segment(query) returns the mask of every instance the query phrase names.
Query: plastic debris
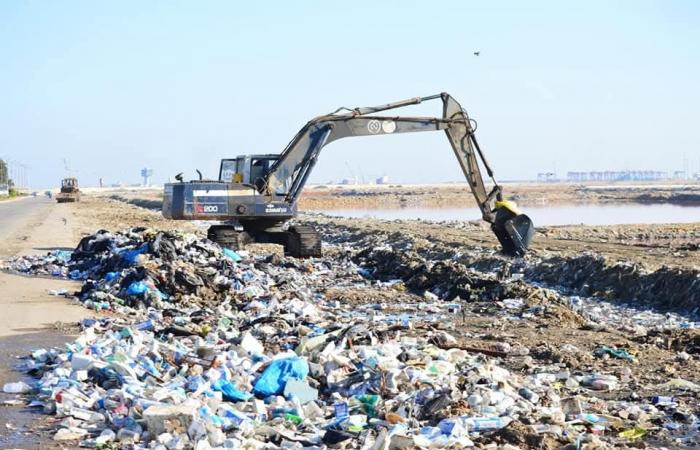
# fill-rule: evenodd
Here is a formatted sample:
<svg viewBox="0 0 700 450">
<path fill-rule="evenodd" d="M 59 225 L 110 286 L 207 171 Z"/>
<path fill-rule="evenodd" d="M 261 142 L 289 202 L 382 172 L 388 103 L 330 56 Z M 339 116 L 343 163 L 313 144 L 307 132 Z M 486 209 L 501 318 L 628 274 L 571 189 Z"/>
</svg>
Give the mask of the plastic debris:
<svg viewBox="0 0 700 450">
<path fill-rule="evenodd" d="M 635 361 L 634 357 L 625 350 L 623 349 L 613 348 L 606 346 L 599 346 L 594 352 L 594 356 L 601 357 L 605 355 L 609 355 L 619 359 L 623 359 L 629 361 Z"/>
<path fill-rule="evenodd" d="M 665 383 L 657 386 L 662 389 L 666 389 L 685 390 L 693 392 L 700 392 L 700 385 L 697 384 L 690 381 L 678 378 L 674 378 Z"/>
<path fill-rule="evenodd" d="M 629 364 L 618 363 L 610 370 L 598 361 L 600 370 L 568 368 L 563 360 L 583 355 L 593 361 L 588 347 L 568 345 L 558 349 L 525 345 L 493 335 L 471 345 L 472 327 L 461 334 L 443 325 L 468 314 L 469 303 L 460 298 L 474 299 L 498 321 L 487 334 L 526 321 L 540 321 L 555 310 L 555 303 L 532 304 L 529 295 L 503 297 L 510 292 L 498 281 L 470 279 L 474 286 L 483 283 L 482 291 L 468 291 L 464 278 L 458 286 L 427 282 L 424 271 L 413 277 L 378 277 L 378 270 L 361 267 L 362 261 L 343 257 L 302 260 L 229 251 L 195 235 L 135 229 L 119 233 L 99 232 L 82 240 L 74 252 L 12 259 L 12 267 L 25 273 L 78 278 L 84 283 L 76 296 L 87 308 L 111 311 L 109 315 L 82 321 L 81 335 L 61 348 L 36 350 L 24 362 L 25 370 L 36 377 L 36 386 L 29 387 L 37 406 L 58 417 L 56 440 L 80 440 L 80 446 L 93 448 L 178 449 L 346 448 L 351 449 L 437 448 L 489 448 L 495 438 L 503 448 L 524 448 L 546 440 L 545 449 L 601 441 L 642 439 L 656 431 L 641 426 L 653 419 L 668 435 L 686 437 L 696 418 L 681 402 L 666 399 L 667 390 L 700 390 L 692 381 L 673 379 L 657 387 L 658 399 L 604 400 L 629 386 Z M 375 292 L 415 296 L 416 304 L 393 305 L 381 298 L 353 302 L 331 292 L 336 288 L 351 292 L 359 286 Z M 371 258 L 399 254 L 385 246 L 372 250 Z M 443 273 L 434 280 L 454 281 Z M 389 258 L 386 267 L 402 267 Z"/>
<path fill-rule="evenodd" d="M 4 384 L 3 389 L 3 393 L 9 393 L 22 394 L 30 392 L 33 389 L 27 383 L 21 381 L 17 382 L 13 382 Z"/>
<path fill-rule="evenodd" d="M 634 440 L 642 438 L 648 433 L 646 429 L 640 427 L 636 427 L 631 429 L 625 430 L 617 434 L 619 437 L 627 439 Z"/>
<path fill-rule="evenodd" d="M 308 382 L 291 378 L 286 381 L 284 391 L 283 393 L 285 398 L 296 398 L 303 405 L 318 399 L 318 390 L 309 386 Z"/>
<path fill-rule="evenodd" d="M 292 357 L 273 361 L 265 370 L 255 383 L 252 390 L 257 394 L 264 396 L 277 395 L 282 393 L 288 380 L 294 379 L 301 380 L 305 379 L 309 371 L 308 363 L 303 359 L 298 357 Z"/>
</svg>

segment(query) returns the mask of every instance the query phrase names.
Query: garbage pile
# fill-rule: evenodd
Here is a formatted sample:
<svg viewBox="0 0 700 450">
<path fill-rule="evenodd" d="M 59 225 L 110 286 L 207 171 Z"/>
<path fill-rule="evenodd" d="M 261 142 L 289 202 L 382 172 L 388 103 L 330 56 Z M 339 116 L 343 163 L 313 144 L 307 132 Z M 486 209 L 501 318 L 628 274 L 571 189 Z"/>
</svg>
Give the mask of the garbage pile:
<svg viewBox="0 0 700 450">
<path fill-rule="evenodd" d="M 74 252 L 56 250 L 43 257 L 37 256 L 16 257 L 9 260 L 5 268 L 20 273 L 63 277 L 85 281 L 78 297 L 89 307 L 98 310 L 106 310 L 121 306 L 136 308 L 156 307 L 161 309 L 167 303 L 209 303 L 216 305 L 232 296 L 257 296 L 267 288 L 268 279 L 259 277 L 254 267 L 235 265 L 242 257 L 230 249 L 222 248 L 207 240 L 198 239 L 195 235 L 156 231 L 136 228 L 128 231 L 114 234 L 103 230 L 82 239 Z M 260 282 L 256 284 L 246 284 L 252 278 L 259 278 Z"/>
<path fill-rule="evenodd" d="M 651 433 L 698 444 L 696 413 L 674 397 L 602 399 L 631 385 L 628 365 L 635 361 L 618 348 L 601 347 L 599 357 L 619 357 L 619 364 L 611 371 L 571 371 L 558 364 L 535 364 L 526 347 L 501 346 L 500 354 L 471 348 L 429 316 L 417 321 L 405 316 L 377 318 L 356 304 L 326 297 L 327 291 L 341 287 L 398 290 L 403 282 L 382 280 L 338 250 L 335 258 L 303 260 L 230 251 L 193 235 L 134 229 L 121 233 L 101 231 L 82 240 L 74 252 L 10 260 L 8 267 L 22 273 L 70 277 L 84 282 L 78 297 L 86 306 L 113 314 L 83 321 L 81 336 L 63 348 L 35 350 L 22 368 L 38 380 L 34 383 L 8 383 L 3 391 L 31 396 L 31 405 L 61 418 L 54 440 L 75 441 L 88 448 L 122 447 L 162 449 L 344 448 L 348 449 L 461 448 L 497 444 L 507 448 L 593 448 L 608 443 L 630 443 Z M 546 308 L 533 308 L 521 299 L 511 297 L 523 286 L 516 280 L 483 302 L 499 301 L 504 309 L 521 311 L 517 320 L 536 320 Z M 430 286 L 421 298 L 441 317 L 464 306 L 437 282 L 408 286 L 413 289 Z M 668 388 L 688 392 L 700 387 L 686 380 L 670 380 Z M 496 291 L 496 278 L 469 291 L 469 296 Z M 513 356 L 525 362 L 518 371 L 506 369 L 503 359 Z M 392 250 L 377 246 L 370 255 L 385 255 Z"/>
<path fill-rule="evenodd" d="M 700 299 L 700 270 L 689 268 L 682 269 L 669 267 L 662 267 L 654 271 L 647 271 L 634 264 L 619 262 L 612 262 L 601 256 L 589 254 L 585 254 L 574 258 L 556 256 L 548 258 L 529 268 L 525 275 L 530 279 L 558 286 L 563 286 L 585 296 L 597 296 L 607 298 L 633 299 L 642 302 L 667 308 L 677 308 L 696 309 Z"/>
</svg>

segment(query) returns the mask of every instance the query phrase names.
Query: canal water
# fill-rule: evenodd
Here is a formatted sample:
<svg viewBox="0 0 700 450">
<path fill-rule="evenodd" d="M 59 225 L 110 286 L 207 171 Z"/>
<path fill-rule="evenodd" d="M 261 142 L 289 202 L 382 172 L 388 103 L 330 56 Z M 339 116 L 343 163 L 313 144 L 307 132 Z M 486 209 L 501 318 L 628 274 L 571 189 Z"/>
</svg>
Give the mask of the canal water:
<svg viewBox="0 0 700 450">
<path fill-rule="evenodd" d="M 577 205 L 522 207 L 523 212 L 529 215 L 536 226 L 569 225 L 580 225 L 652 224 L 669 223 L 685 223 L 700 222 L 700 206 L 684 206 L 665 204 L 653 204 L 649 205 L 635 204 L 609 205 L 591 204 Z M 408 207 L 389 209 L 330 209 L 313 211 L 342 217 L 389 219 L 418 219 L 434 221 L 449 220 L 478 220 L 481 216 L 479 208 L 413 208 Z"/>
</svg>

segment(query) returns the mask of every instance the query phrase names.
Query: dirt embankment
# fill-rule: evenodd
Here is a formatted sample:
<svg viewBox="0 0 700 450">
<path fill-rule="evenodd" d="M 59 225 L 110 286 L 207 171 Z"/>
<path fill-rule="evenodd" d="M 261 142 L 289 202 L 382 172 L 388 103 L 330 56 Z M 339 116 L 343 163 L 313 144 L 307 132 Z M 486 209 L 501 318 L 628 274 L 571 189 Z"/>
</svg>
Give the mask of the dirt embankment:
<svg viewBox="0 0 700 450">
<path fill-rule="evenodd" d="M 474 199 L 466 184 L 456 183 L 452 184 L 426 185 L 322 186 L 310 186 L 306 188 L 299 202 L 300 210 L 312 210 L 354 208 L 384 208 L 417 207 L 443 208 L 450 207 L 476 207 Z M 546 184 L 523 183 L 503 185 L 505 196 L 523 206 L 540 206 L 545 205 L 627 203 L 664 203 L 693 206 L 700 204 L 700 184 L 692 184 L 679 186 L 622 184 L 609 186 L 604 185 Z"/>
<path fill-rule="evenodd" d="M 532 251 L 525 259 L 515 260 L 498 256 L 495 252 L 495 239 L 489 230 L 479 223 L 436 223 L 416 221 L 384 221 L 329 218 L 317 215 L 310 215 L 306 218 L 323 231 L 325 239 L 357 248 L 361 255 L 370 252 L 375 258 L 372 265 L 385 273 L 391 269 L 411 287 L 444 291 L 447 298 L 457 295 L 464 298 L 474 286 L 486 289 L 487 297 L 499 297 L 502 286 L 496 282 L 489 289 L 489 283 L 472 281 L 469 273 L 459 273 L 464 267 L 486 272 L 514 270 L 523 274 L 526 280 L 566 289 L 579 295 L 640 302 L 670 309 L 678 308 L 693 309 L 700 303 L 700 251 L 683 243 L 674 248 L 669 246 L 651 247 L 649 243 L 624 240 L 611 243 L 603 237 L 610 233 L 625 234 L 624 227 L 598 227 L 588 231 L 585 241 L 571 240 L 570 234 L 560 240 L 556 227 L 538 233 Z M 373 249 L 382 243 L 390 244 L 392 256 L 401 247 L 401 260 L 383 258 L 381 250 Z M 700 226 L 692 225 L 691 233 L 698 233 Z M 658 226 L 654 228 L 667 235 L 668 230 Z M 485 293 L 481 288 L 478 296 L 483 297 Z M 496 294 L 488 293 L 492 287 Z"/>
</svg>

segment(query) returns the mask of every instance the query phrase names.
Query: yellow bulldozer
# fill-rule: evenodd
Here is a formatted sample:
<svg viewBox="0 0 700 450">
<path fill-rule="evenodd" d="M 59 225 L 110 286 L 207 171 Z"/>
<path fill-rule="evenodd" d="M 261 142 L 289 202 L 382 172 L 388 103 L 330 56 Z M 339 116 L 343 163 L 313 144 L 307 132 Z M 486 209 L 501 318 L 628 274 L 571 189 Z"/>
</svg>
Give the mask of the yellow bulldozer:
<svg viewBox="0 0 700 450">
<path fill-rule="evenodd" d="M 62 180 L 60 192 L 56 196 L 57 203 L 74 202 L 80 202 L 80 192 L 77 179 L 73 177 L 69 177 Z"/>
</svg>

